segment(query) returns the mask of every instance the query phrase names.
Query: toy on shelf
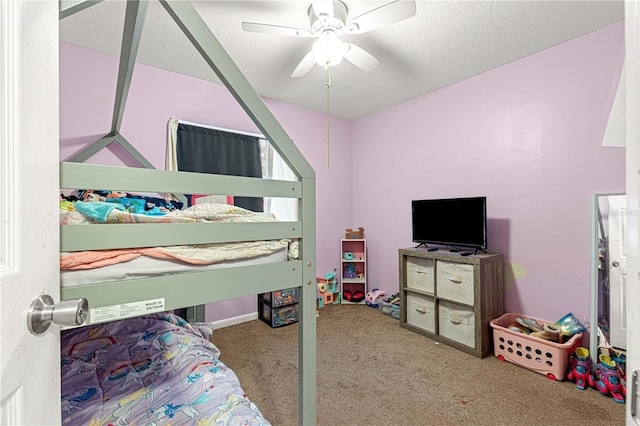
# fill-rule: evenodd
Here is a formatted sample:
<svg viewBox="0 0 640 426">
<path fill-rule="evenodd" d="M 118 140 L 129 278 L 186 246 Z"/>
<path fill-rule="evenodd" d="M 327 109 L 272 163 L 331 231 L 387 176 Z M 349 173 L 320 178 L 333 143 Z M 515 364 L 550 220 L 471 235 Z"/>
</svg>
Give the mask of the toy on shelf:
<svg viewBox="0 0 640 426">
<path fill-rule="evenodd" d="M 351 263 L 347 263 L 344 267 L 344 269 L 343 278 L 352 279 L 356 278 L 356 269 L 355 264 Z"/>
<path fill-rule="evenodd" d="M 356 291 L 352 293 L 349 291 L 345 290 L 343 293 L 344 297 L 345 300 L 353 303 L 357 303 L 361 302 L 365 300 L 365 296 L 363 292 L 361 291 Z"/>
<path fill-rule="evenodd" d="M 364 228 L 359 226 L 358 230 L 355 231 L 348 227 L 345 231 L 345 238 L 348 239 L 363 239 L 364 237 Z"/>
</svg>

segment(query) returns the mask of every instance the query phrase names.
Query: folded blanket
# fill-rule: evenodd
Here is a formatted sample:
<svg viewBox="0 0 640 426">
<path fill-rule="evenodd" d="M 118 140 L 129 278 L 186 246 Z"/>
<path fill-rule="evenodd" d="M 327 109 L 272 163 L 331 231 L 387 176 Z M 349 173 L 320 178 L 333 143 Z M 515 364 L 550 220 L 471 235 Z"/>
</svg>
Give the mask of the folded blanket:
<svg viewBox="0 0 640 426">
<path fill-rule="evenodd" d="M 227 261 L 253 258 L 274 253 L 287 247 L 290 241 L 282 238 L 282 240 L 274 240 L 246 242 L 199 244 L 187 246 L 174 246 L 102 250 L 75 252 L 60 252 L 60 269 L 67 270 L 92 269 L 128 261 L 140 256 L 147 256 L 160 259 L 179 260 L 190 264 L 205 265 L 219 263 Z"/>
</svg>

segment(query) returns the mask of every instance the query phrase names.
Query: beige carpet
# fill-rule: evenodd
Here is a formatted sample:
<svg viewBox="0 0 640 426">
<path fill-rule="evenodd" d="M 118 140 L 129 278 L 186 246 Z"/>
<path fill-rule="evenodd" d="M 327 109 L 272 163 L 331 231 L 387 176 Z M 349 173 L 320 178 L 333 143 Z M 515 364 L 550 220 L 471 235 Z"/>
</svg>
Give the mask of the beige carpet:
<svg viewBox="0 0 640 426">
<path fill-rule="evenodd" d="M 399 327 L 398 321 L 364 305 L 334 305 L 322 309 L 317 321 L 318 339 L 317 422 L 318 426 L 355 425 L 565 425 L 596 426 L 621 425 L 625 423 L 624 404 L 620 404 L 592 389 L 578 390 L 572 382 L 554 382 L 541 375 L 490 356 L 480 359 Z M 298 324 L 275 329 L 258 320 L 214 331 L 214 341 L 221 351 L 221 360 L 236 371 L 245 392 L 274 426 L 298 425 L 297 390 L 297 352 Z"/>
</svg>

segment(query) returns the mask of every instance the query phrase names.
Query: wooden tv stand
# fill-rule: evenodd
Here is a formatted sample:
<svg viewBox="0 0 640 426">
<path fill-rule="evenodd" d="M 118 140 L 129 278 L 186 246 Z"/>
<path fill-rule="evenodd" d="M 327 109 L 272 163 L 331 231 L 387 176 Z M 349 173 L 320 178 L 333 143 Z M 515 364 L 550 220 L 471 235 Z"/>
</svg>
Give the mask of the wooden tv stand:
<svg viewBox="0 0 640 426">
<path fill-rule="evenodd" d="M 399 249 L 400 296 L 401 302 L 400 325 L 403 327 L 481 358 L 492 352 L 492 333 L 489 321 L 504 314 L 503 289 L 503 254 L 478 254 L 463 256 L 459 253 L 453 253 L 443 250 L 431 251 L 421 247 Z"/>
</svg>

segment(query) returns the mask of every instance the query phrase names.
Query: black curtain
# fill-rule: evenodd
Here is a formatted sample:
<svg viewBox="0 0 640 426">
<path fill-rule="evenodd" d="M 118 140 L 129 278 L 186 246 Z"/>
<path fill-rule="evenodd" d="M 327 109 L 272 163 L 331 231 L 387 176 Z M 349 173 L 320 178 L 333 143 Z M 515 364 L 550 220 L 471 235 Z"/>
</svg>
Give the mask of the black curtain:
<svg viewBox="0 0 640 426">
<path fill-rule="evenodd" d="M 239 176 L 262 177 L 262 170 L 259 138 L 257 137 L 194 126 L 179 123 L 176 142 L 178 170 L 184 171 Z M 261 213 L 264 209 L 263 198 L 249 197 L 234 197 L 234 205 Z M 220 195 L 234 195 L 232 194 L 216 194 Z"/>
</svg>

